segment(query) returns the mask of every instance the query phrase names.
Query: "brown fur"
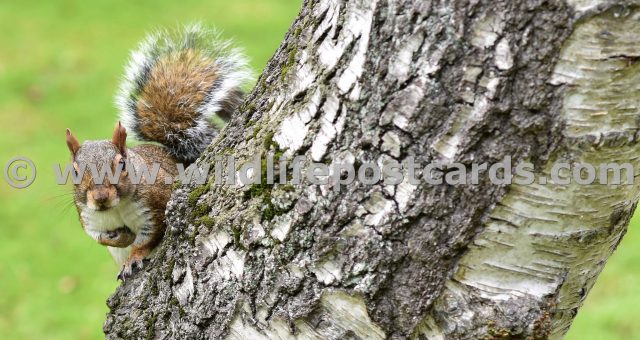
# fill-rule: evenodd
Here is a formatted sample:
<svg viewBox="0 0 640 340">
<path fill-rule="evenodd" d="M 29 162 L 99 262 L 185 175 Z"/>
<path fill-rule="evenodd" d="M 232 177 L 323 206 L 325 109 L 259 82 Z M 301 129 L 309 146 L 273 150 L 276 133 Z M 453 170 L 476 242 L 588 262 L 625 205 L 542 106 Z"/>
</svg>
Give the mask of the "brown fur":
<svg viewBox="0 0 640 340">
<path fill-rule="evenodd" d="M 162 143 L 166 139 L 165 134 L 166 130 L 177 130 L 182 131 L 188 129 L 200 114 L 197 111 L 199 104 L 203 102 L 207 94 L 207 90 L 212 86 L 218 77 L 217 73 L 210 60 L 194 50 L 183 50 L 159 60 L 151 71 L 149 77 L 141 91 L 137 106 L 137 111 L 141 121 L 152 121 L 156 122 L 141 124 L 140 131 L 144 138 Z M 171 129 L 165 128 L 171 124 Z"/>
<path fill-rule="evenodd" d="M 166 176 L 175 177 L 177 173 L 176 163 L 166 151 L 163 147 L 154 145 L 144 144 L 132 148 L 131 151 L 143 158 L 146 164 L 152 164 L 156 163 L 160 164 L 160 170 L 155 184 L 140 184 L 136 193 L 137 199 L 142 200 L 150 210 L 152 215 L 151 218 L 155 227 L 149 240 L 144 246 L 132 248 L 132 257 L 137 258 L 144 258 L 154 248 L 159 244 L 163 237 L 166 226 L 164 216 L 166 205 L 171 196 L 172 186 L 164 184 Z"/>
<path fill-rule="evenodd" d="M 126 157 L 126 140 L 127 134 L 125 129 L 121 124 L 120 122 L 117 122 L 112 137 L 112 142 L 118 149 L 121 155 Z"/>
<path fill-rule="evenodd" d="M 146 144 L 137 146 L 128 151 L 143 159 L 145 164 L 150 165 L 156 163 L 161 165 L 156 180 L 156 184 L 138 184 L 134 199 L 138 201 L 142 201 L 146 207 L 150 210 L 152 222 L 154 226 L 150 236 L 144 244 L 136 245 L 132 247 L 128 263 L 141 263 L 161 241 L 164 235 L 166 227 L 164 216 L 166 205 L 171 195 L 172 186 L 164 184 L 167 176 L 174 177 L 177 173 L 175 162 L 163 147 L 159 146 Z"/>
<path fill-rule="evenodd" d="M 78 140 L 73 135 L 70 130 L 71 129 L 66 129 L 66 142 L 69 149 L 72 155 L 72 158 L 74 158 L 76 154 L 80 147 Z"/>
</svg>

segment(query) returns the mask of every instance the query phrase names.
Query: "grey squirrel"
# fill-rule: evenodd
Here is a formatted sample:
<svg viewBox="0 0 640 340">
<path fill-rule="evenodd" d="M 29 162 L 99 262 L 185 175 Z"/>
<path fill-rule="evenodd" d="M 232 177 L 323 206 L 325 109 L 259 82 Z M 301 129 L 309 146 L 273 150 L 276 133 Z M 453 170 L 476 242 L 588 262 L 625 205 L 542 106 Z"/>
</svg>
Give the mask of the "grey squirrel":
<svg viewBox="0 0 640 340">
<path fill-rule="evenodd" d="M 211 121 L 214 114 L 226 121 L 242 99 L 242 86 L 251 78 L 247 60 L 238 48 L 232 48 L 228 41 L 221 40 L 215 30 L 192 24 L 179 31 L 156 33 L 148 36 L 132 54 L 116 99 L 121 121 L 116 124 L 111 140 L 89 141 L 80 144 L 68 128 L 66 132 L 66 140 L 76 173 L 89 164 L 110 166 L 112 171 L 119 170 L 120 176 L 116 185 L 104 180 L 102 184 L 95 183 L 89 171 L 82 171 L 82 181 L 74 186 L 74 200 L 83 230 L 97 242 L 107 247 L 121 268 L 118 278 L 124 281 L 147 258 L 162 240 L 165 230 L 165 209 L 171 194 L 171 185 L 165 184 L 165 177 L 177 175 L 176 163 L 181 162 L 186 166 L 197 158 L 218 133 Z M 151 169 L 153 164 L 161 164 L 155 183 L 133 184 L 129 177 L 128 165 L 139 166 L 143 165 Z M 128 132 L 137 140 L 161 144 L 143 144 L 130 148 L 125 145 Z"/>
</svg>

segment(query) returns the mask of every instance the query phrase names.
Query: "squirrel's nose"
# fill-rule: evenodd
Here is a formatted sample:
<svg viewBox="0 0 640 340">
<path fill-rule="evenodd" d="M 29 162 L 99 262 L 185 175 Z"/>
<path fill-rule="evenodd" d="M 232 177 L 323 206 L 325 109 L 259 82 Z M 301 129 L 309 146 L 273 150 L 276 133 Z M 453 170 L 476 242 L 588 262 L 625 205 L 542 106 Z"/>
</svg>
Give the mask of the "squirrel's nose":
<svg viewBox="0 0 640 340">
<path fill-rule="evenodd" d="M 104 188 L 100 188 L 93 191 L 92 195 L 95 202 L 99 204 L 103 204 L 107 202 L 109 198 L 109 194 L 108 189 Z"/>
</svg>

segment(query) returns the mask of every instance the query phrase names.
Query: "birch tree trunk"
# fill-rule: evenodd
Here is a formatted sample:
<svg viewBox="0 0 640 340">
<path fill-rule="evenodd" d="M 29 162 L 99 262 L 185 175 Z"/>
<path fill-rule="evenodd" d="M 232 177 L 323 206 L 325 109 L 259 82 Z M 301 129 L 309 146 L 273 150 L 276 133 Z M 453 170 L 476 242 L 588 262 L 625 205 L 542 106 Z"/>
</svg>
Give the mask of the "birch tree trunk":
<svg viewBox="0 0 640 340">
<path fill-rule="evenodd" d="M 176 189 L 167 209 L 168 231 L 155 257 L 145 269 L 123 284 L 107 302 L 111 310 L 103 327 L 108 338 L 155 338 L 159 339 L 358 338 L 556 338 L 564 335 L 605 263 L 622 238 L 639 197 L 638 181 L 633 185 L 506 185 L 490 184 L 488 176 L 481 176 L 479 184 L 457 186 L 402 183 L 395 185 L 353 183 L 333 192 L 332 185 L 313 185 L 303 176 L 301 185 L 280 184 L 183 186 Z M 239 111 L 200 159 L 197 165 L 214 164 L 218 155 L 234 155 L 238 166 L 268 152 L 330 165 L 401 162 L 413 156 L 420 165 L 432 162 L 495 163 L 510 155 L 514 164 L 526 160 L 536 165 L 536 179 L 549 174 L 555 161 L 640 164 L 640 91 L 640 9 L 635 2 L 594 0 L 462 0 L 458 1 L 416 0 L 307 0 L 274 57 Z"/>
</svg>

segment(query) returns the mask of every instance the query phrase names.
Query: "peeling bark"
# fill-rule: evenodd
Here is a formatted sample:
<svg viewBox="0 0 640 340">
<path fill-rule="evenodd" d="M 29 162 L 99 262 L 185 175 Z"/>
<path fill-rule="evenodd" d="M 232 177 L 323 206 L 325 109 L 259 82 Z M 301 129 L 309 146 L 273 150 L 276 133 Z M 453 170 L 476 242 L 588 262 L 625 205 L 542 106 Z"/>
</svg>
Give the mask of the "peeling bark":
<svg viewBox="0 0 640 340">
<path fill-rule="evenodd" d="M 459 186 L 401 183 L 393 185 L 355 183 L 335 192 L 331 185 L 287 184 L 182 186 L 176 189 L 167 209 L 169 231 L 149 266 L 121 286 L 107 302 L 111 310 L 103 327 L 108 338 L 407 338 L 440 338 L 561 337 L 567 330 L 607 259 L 622 238 L 639 197 L 639 186 L 581 185 L 494 185 L 483 175 L 478 185 Z M 382 163 L 414 157 L 416 162 L 495 163 L 510 155 L 514 165 L 523 160 L 536 164 L 537 176 L 549 175 L 552 164 L 559 160 L 640 164 L 638 107 L 640 10 L 634 3 L 583 0 L 553 1 L 494 1 L 308 0 L 250 96 L 197 164 L 214 164 L 216 156 L 233 154 L 240 165 L 268 152 L 328 164 Z"/>
</svg>

